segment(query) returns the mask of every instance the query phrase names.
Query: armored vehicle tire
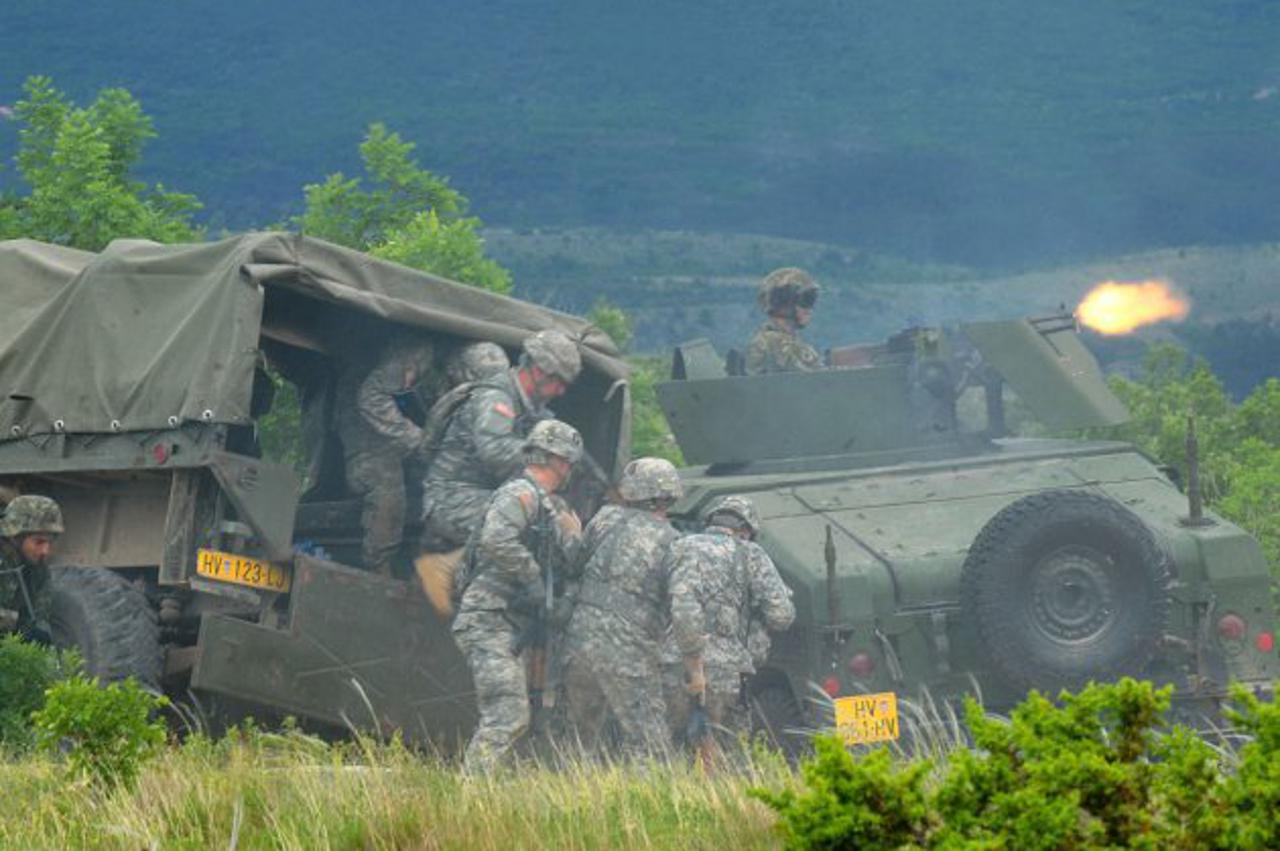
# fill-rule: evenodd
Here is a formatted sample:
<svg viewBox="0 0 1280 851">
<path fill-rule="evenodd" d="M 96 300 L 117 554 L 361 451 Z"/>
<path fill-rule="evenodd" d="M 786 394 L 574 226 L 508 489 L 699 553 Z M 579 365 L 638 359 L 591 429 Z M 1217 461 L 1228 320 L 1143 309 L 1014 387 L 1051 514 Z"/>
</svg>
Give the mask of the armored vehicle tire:
<svg viewBox="0 0 1280 851">
<path fill-rule="evenodd" d="M 158 690 L 161 675 L 162 657 L 156 613 L 143 592 L 118 573 L 100 568 L 68 568 L 52 570 L 50 624 L 54 643 L 60 647 L 74 647 L 81 653 L 87 673 L 108 682 L 134 677 L 145 687 Z"/>
<path fill-rule="evenodd" d="M 982 647 L 996 672 L 1016 689 L 1076 688 L 1091 679 L 1104 680 L 1140 671 L 1150 661 L 1165 631 L 1171 604 L 1172 564 L 1145 524 L 1131 511 L 1106 496 L 1079 490 L 1054 490 L 1027 496 L 1005 507 L 978 533 L 964 564 L 961 579 L 962 606 L 967 618 L 976 625 Z"/>
<path fill-rule="evenodd" d="M 768 742 L 776 747 L 790 760 L 797 760 L 807 748 L 809 737 L 802 732 L 807 725 L 801 706 L 785 682 L 774 682 L 754 689 L 748 699 L 751 717 L 751 729 L 753 733 L 764 733 Z"/>
</svg>

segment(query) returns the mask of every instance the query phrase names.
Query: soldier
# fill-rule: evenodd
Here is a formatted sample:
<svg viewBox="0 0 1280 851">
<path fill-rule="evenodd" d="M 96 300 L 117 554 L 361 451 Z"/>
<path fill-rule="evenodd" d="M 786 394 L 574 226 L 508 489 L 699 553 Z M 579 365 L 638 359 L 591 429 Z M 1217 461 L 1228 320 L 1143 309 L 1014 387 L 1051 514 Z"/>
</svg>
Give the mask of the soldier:
<svg viewBox="0 0 1280 851">
<path fill-rule="evenodd" d="M 337 393 L 336 427 L 343 445 L 347 481 L 350 489 L 362 499 L 362 559 L 365 567 L 388 577 L 401 544 L 406 511 L 405 462 L 421 449 L 423 430 L 406 414 L 403 400 L 425 379 L 432 357 L 431 345 L 418 339 L 407 338 L 391 342 L 370 371 L 348 370 L 341 376 Z"/>
<path fill-rule="evenodd" d="M 754 540 L 760 525 L 758 513 L 748 498 L 730 495 L 715 503 L 708 512 L 705 532 L 678 539 L 669 550 L 672 630 L 667 650 L 667 685 L 674 730 L 683 731 L 694 705 L 702 704 L 712 725 L 745 732 L 748 720 L 742 699 L 743 678 L 755 671 L 749 642 L 752 619 L 757 619 L 774 632 L 788 628 L 796 615 L 790 593 L 769 556 Z"/>
<path fill-rule="evenodd" d="M 0 608 L 16 613 L 16 627 L 24 636 L 47 643 L 52 640 L 49 631 L 50 595 L 48 562 L 57 538 L 64 530 L 62 514 L 58 504 L 47 496 L 24 495 L 13 498 L 0 519 Z M 10 614 L 9 621 L 14 624 L 14 618 Z"/>
<path fill-rule="evenodd" d="M 469 344 L 451 354 L 446 366 L 446 374 L 450 387 L 456 387 L 465 383 L 481 381 L 496 376 L 510 368 L 510 362 L 506 352 L 498 344 L 482 341 Z"/>
<path fill-rule="evenodd" d="M 425 550 L 441 552 L 461 547 L 478 524 L 490 495 L 503 482 L 520 472 L 523 440 L 536 422 L 549 416 L 545 405 L 565 393 L 582 368 L 577 345 L 564 333 L 548 329 L 526 339 L 518 366 L 481 382 L 455 400 L 447 396 L 433 409 L 428 431 L 439 435 L 423 483 Z M 442 411 L 447 399 L 452 404 Z"/>
<path fill-rule="evenodd" d="M 480 714 L 479 726 L 465 750 L 466 770 L 479 773 L 496 767 L 527 728 L 530 720 L 529 682 L 520 656 L 534 627 L 546 628 L 546 605 L 553 586 L 552 565 L 572 562 L 582 529 L 571 512 L 562 514 L 551 496 L 569 480 L 573 465 L 582 457 L 582 438 L 574 428 L 557 420 L 544 420 L 535 425 L 523 445 L 524 472 L 499 487 L 486 505 L 480 524 L 468 541 L 462 596 L 451 631 L 466 658 L 473 678 Z"/>
<path fill-rule="evenodd" d="M 581 743 L 591 750 L 596 747 L 609 710 L 620 726 L 622 751 L 632 757 L 664 752 L 669 744 L 662 684 L 661 649 L 670 620 L 666 552 L 677 533 L 667 520 L 667 510 L 684 492 L 676 470 L 670 462 L 657 458 L 641 458 L 628 463 L 617 489 L 625 505 L 607 505 L 596 514 L 584 533 L 582 551 L 585 561 L 575 607 L 564 636 L 569 716 Z"/>
<path fill-rule="evenodd" d="M 758 302 L 768 317 L 749 343 L 746 355 L 746 372 L 750 375 L 794 371 L 811 371 L 824 368 L 823 359 L 815 349 L 800 338 L 799 330 L 807 326 L 811 320 L 819 289 L 810 275 L 799 268 L 785 267 L 773 271 L 762 280 L 758 292 Z"/>
</svg>

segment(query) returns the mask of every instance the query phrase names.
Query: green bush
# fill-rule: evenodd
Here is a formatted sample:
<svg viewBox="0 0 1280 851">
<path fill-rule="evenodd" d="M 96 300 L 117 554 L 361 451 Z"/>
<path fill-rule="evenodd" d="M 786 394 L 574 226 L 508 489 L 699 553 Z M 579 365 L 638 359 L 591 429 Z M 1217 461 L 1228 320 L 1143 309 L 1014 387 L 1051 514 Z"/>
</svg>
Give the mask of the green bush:
<svg viewBox="0 0 1280 851">
<path fill-rule="evenodd" d="M 776 794 L 763 790 L 753 790 L 753 794 L 780 814 L 779 831 L 789 847 L 809 849 L 892 849 L 918 847 L 928 828 L 928 806 L 924 783 L 931 767 L 927 760 L 896 764 L 888 750 L 876 750 L 856 759 L 838 738 L 830 736 L 815 740 L 815 756 L 801 767 L 807 790 L 800 794 L 788 789 Z"/>
<path fill-rule="evenodd" d="M 45 692 L 61 675 L 68 665 L 60 659 L 57 651 L 42 645 L 29 642 L 15 635 L 0 637 L 0 741 L 7 746 L 21 749 L 29 746 L 35 741 L 30 719 L 32 714 L 43 705 Z"/>
<path fill-rule="evenodd" d="M 987 717 L 972 700 L 965 709 L 974 749 L 958 749 L 943 760 L 895 763 L 885 749 L 854 756 L 834 736 L 817 740 L 816 755 L 802 766 L 804 789 L 753 792 L 779 814 L 778 829 L 789 848 L 1006 848 L 1013 849 L 1126 848 L 1171 849 L 1280 848 L 1280 709 L 1237 687 L 1233 697 L 1240 708 L 1228 713 L 1229 720 L 1252 737 L 1237 753 L 1215 746 L 1185 728 L 1164 726 L 1172 690 L 1128 679 L 1114 684 L 1088 686 L 1077 694 L 1062 693 L 1056 703 L 1034 692 L 1005 720 Z"/>
<path fill-rule="evenodd" d="M 167 699 L 145 691 L 133 679 L 102 686 L 94 679 L 78 675 L 53 685 L 46 693 L 45 705 L 32 716 L 37 732 L 37 745 L 43 751 L 53 753 L 66 751 L 68 766 L 73 774 L 113 785 L 131 786 L 143 762 L 158 753 L 166 739 L 164 725 L 153 717 L 156 711 L 167 704 Z"/>
</svg>

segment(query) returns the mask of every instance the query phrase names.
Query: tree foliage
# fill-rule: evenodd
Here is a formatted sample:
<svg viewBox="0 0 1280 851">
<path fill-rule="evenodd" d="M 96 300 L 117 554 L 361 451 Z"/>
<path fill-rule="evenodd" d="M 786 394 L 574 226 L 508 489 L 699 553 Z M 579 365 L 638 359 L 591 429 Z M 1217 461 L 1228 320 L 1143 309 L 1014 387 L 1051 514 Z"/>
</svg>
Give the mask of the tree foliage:
<svg viewBox="0 0 1280 851">
<path fill-rule="evenodd" d="M 478 233 L 480 219 L 465 216 L 469 201 L 443 177 L 421 167 L 412 156 L 415 146 L 379 123 L 372 124 L 359 148 L 366 176 L 350 178 L 339 172 L 329 175 L 323 182 L 304 186 L 306 208 L 296 221 L 302 232 L 418 269 L 504 294 L 511 289 L 510 273 L 484 254 L 483 242 Z"/>
<path fill-rule="evenodd" d="M 480 220 L 473 218 L 456 218 L 444 221 L 434 209 L 414 216 L 406 226 L 391 231 L 384 242 L 369 249 L 372 255 L 495 292 L 508 293 L 511 288 L 511 275 L 495 261 L 484 256 L 483 242 L 476 231 Z"/>
<path fill-rule="evenodd" d="M 167 242 L 194 240 L 201 234 L 190 219 L 201 206 L 194 196 L 167 191 L 162 185 L 150 187 L 132 177 L 147 142 L 156 135 L 152 123 L 138 102 L 124 89 L 104 89 L 89 107 L 76 107 L 47 77 L 33 76 L 24 84 L 24 98 L 16 104 L 15 114 L 20 125 L 19 150 L 15 158 L 19 174 L 30 189 L 29 194 L 9 197 L 0 203 L 0 238 L 25 237 L 96 251 L 117 237 L 132 237 Z"/>
<path fill-rule="evenodd" d="M 1170 344 L 1159 344 L 1148 349 L 1142 376 L 1136 380 L 1112 377 L 1111 386 L 1130 409 L 1132 420 L 1121 427 L 1102 431 L 1101 435 L 1130 441 L 1181 474 L 1185 482 L 1187 470 L 1187 418 L 1193 416 L 1199 449 L 1200 476 L 1206 501 L 1216 510 L 1257 537 L 1275 572 L 1280 577 L 1280 379 L 1269 379 L 1237 405 L 1205 362 L 1192 360 L 1186 352 Z"/>
</svg>

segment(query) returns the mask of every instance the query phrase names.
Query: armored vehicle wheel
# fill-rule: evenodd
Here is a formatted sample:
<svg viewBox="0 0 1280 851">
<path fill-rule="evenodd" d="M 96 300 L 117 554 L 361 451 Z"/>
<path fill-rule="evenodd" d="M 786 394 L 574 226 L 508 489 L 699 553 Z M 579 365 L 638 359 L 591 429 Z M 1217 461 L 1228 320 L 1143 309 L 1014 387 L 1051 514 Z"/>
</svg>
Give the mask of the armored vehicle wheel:
<svg viewBox="0 0 1280 851">
<path fill-rule="evenodd" d="M 752 734 L 763 733 L 769 743 L 775 746 L 791 761 L 797 760 L 807 747 L 808 737 L 801 731 L 807 726 L 803 711 L 790 689 L 785 683 L 772 683 L 756 689 L 748 698 Z"/>
<path fill-rule="evenodd" d="M 54 642 L 58 647 L 75 647 L 82 655 L 86 672 L 108 682 L 134 676 L 143 686 L 158 690 L 161 673 L 162 657 L 156 613 L 143 592 L 118 573 L 100 568 L 72 568 L 52 570 L 51 585 L 51 629 Z"/>
<path fill-rule="evenodd" d="M 1017 689 L 1036 688 L 1052 690 L 1077 687 L 1091 679 L 1104 680 L 1139 671 L 1150 661 L 1164 632 L 1171 605 L 1172 563 L 1143 522 L 1124 506 L 1100 494 L 1073 490 L 1056 490 L 1030 495 L 1004 508 L 981 530 L 970 549 L 961 576 L 962 605 L 967 618 L 976 624 L 982 646 L 998 674 Z"/>
</svg>

